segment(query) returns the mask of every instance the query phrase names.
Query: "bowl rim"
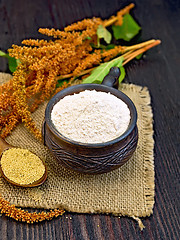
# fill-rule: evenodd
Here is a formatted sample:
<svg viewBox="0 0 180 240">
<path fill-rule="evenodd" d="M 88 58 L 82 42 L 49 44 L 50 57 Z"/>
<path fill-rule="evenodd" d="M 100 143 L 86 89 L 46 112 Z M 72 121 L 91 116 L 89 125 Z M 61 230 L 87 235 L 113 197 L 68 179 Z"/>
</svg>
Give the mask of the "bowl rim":
<svg viewBox="0 0 180 240">
<path fill-rule="evenodd" d="M 67 143 L 72 144 L 75 146 L 80 146 L 90 148 L 97 148 L 109 146 L 121 141 L 124 139 L 132 132 L 136 125 L 137 121 L 137 111 L 135 106 L 131 99 L 125 94 L 119 90 L 115 89 L 115 88 L 100 84 L 77 84 L 79 85 L 74 85 L 66 88 L 60 91 L 51 98 L 48 103 L 45 110 L 45 122 L 53 133 L 54 133 L 56 137 L 61 139 L 62 140 Z M 100 143 L 86 143 L 80 142 L 70 139 L 66 137 L 57 130 L 51 119 L 51 113 L 54 106 L 61 99 L 67 95 L 72 95 L 72 94 L 81 92 L 86 90 L 92 90 L 101 91 L 106 90 L 103 92 L 109 92 L 117 97 L 126 103 L 129 109 L 132 116 L 131 115 L 130 123 L 128 127 L 124 133 L 118 137 L 109 141 Z"/>
</svg>

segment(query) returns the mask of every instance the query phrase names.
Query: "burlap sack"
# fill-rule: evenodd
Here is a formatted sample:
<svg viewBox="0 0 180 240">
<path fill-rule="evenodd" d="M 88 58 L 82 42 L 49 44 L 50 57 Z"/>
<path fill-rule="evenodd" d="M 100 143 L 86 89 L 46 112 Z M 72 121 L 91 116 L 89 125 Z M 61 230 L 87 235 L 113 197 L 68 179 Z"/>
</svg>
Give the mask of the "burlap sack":
<svg viewBox="0 0 180 240">
<path fill-rule="evenodd" d="M 22 124 L 18 125 L 11 135 L 6 139 L 8 143 L 20 147 L 27 148 L 39 156 L 44 158 L 48 168 L 48 176 L 47 180 L 42 186 L 34 188 L 22 188 L 13 186 L 0 177 L 0 192 L 3 198 L 4 198 L 17 206 L 37 208 L 62 208 L 68 211 L 80 213 L 110 213 L 121 216 L 130 216 L 137 220 L 141 217 L 149 216 L 153 212 L 154 198 L 154 168 L 153 149 L 154 143 L 153 139 L 152 112 L 150 104 L 150 96 L 147 88 L 138 86 L 131 84 L 122 84 L 120 89 L 131 98 L 137 108 L 138 118 L 139 140 L 137 149 L 134 155 L 127 163 L 120 168 L 109 173 L 98 175 L 86 175 L 75 173 L 61 167 L 51 155 L 46 147 L 32 136 Z M 44 103 L 33 115 L 34 120 L 37 122 L 37 126 L 41 129 L 46 103 Z M 0 74 L 0 83 L 11 76 Z"/>
</svg>

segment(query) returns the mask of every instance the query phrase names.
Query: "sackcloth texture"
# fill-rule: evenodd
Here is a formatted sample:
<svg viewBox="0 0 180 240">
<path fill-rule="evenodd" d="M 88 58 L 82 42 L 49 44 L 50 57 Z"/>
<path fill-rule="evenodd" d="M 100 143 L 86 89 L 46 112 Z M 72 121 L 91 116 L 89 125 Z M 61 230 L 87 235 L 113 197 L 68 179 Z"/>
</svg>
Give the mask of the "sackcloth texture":
<svg viewBox="0 0 180 240">
<path fill-rule="evenodd" d="M 86 175 L 73 172 L 66 169 L 59 165 L 56 160 L 51 155 L 47 147 L 34 138 L 32 134 L 27 131 L 23 124 L 19 124 L 12 133 L 11 135 L 6 138 L 7 142 L 15 146 L 29 149 L 45 160 L 48 170 L 48 177 L 45 183 L 41 186 L 33 188 L 24 188 L 12 186 L 0 176 L 0 192 L 1 196 L 12 204 L 22 207 L 43 208 L 48 209 L 61 208 L 71 212 L 82 213 L 111 213 L 115 215 L 132 217 L 137 220 L 141 217 L 146 217 L 153 213 L 154 199 L 154 159 L 153 150 L 154 146 L 153 133 L 153 119 L 152 110 L 150 104 L 150 97 L 148 88 L 125 83 L 120 85 L 120 90 L 129 96 L 136 106 L 138 115 L 138 121 L 139 139 L 137 148 L 132 158 L 124 165 L 118 169 L 108 173 L 97 175 Z M 47 103 L 43 103 L 32 115 L 38 126 L 41 129 L 42 124 L 44 117 L 45 108 Z M 0 73 L 0 84 L 10 78 L 11 75 Z"/>
</svg>

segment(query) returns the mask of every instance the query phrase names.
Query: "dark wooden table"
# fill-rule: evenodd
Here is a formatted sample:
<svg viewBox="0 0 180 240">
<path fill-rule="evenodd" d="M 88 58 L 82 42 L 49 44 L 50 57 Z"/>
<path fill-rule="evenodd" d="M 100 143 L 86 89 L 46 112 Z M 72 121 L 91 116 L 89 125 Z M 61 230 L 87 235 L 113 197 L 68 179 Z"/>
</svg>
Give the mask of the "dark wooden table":
<svg viewBox="0 0 180 240">
<path fill-rule="evenodd" d="M 179 131 L 180 127 L 180 61 L 180 0 L 161 0 L 141 1 L 135 0 L 136 7 L 132 12 L 135 17 L 142 27 L 143 30 L 141 36 L 142 41 L 153 38 L 162 39 L 162 44 L 146 53 L 144 58 L 138 61 L 134 60 L 126 66 L 126 82 L 130 82 L 148 87 L 152 97 L 152 104 L 154 116 L 155 162 L 155 176 L 156 190 L 154 212 L 152 216 L 143 220 L 143 222 L 146 227 L 141 233 L 137 223 L 131 219 L 125 217 L 119 218 L 111 216 L 68 213 L 51 221 L 47 221 L 39 224 L 29 225 L 14 221 L 4 216 L 0 217 L 0 240 L 21 239 L 79 239 L 77 240 L 86 239 L 125 239 L 156 239 L 171 240 L 180 239 L 179 210 L 179 171 L 180 135 Z M 103 18 L 107 18 L 111 15 L 130 2 L 124 0 L 120 1 L 116 0 L 68 0 L 64 1 L 60 0 L 33 0 L 29 1 L 21 0 L 0 0 L 0 50 L 7 50 L 13 43 L 20 44 L 21 40 L 25 38 L 39 38 L 40 34 L 37 31 L 39 27 L 52 27 L 61 29 L 67 25 L 84 18 L 95 16 L 99 16 Z M 7 64 L 4 59 L 0 58 L 0 71 L 7 71 Z"/>
</svg>

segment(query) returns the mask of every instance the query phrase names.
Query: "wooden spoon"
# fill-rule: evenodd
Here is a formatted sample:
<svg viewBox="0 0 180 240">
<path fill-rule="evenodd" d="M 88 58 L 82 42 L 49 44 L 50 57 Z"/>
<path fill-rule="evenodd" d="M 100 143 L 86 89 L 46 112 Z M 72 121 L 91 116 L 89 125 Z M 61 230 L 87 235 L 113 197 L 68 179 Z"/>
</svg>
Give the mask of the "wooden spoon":
<svg viewBox="0 0 180 240">
<path fill-rule="evenodd" d="M 43 175 L 40 179 L 33 182 L 34 183 L 26 184 L 19 184 L 10 180 L 10 179 L 6 177 L 2 169 L 1 164 L 0 165 L 0 170 L 1 174 L 7 181 L 16 186 L 25 187 L 35 187 L 40 185 L 44 183 L 47 177 L 47 168 L 43 160 L 41 159 L 42 162 L 45 167 L 45 171 Z M 0 160 L 2 156 L 4 151 L 5 151 L 11 148 L 15 148 L 15 147 L 9 144 L 1 138 L 0 139 Z"/>
</svg>

